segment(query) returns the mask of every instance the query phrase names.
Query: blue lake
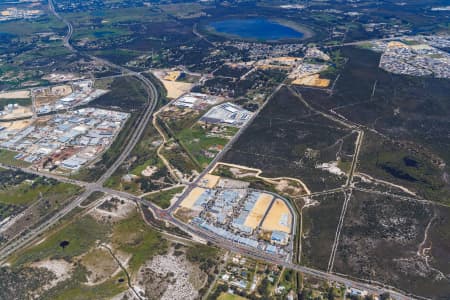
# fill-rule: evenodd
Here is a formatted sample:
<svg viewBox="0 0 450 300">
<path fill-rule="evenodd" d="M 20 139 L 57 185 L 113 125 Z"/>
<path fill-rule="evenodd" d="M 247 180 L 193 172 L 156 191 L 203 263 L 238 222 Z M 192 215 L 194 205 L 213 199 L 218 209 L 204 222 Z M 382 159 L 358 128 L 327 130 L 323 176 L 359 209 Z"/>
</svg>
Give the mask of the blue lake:
<svg viewBox="0 0 450 300">
<path fill-rule="evenodd" d="M 213 22 L 209 24 L 216 32 L 245 39 L 268 40 L 297 39 L 303 37 L 303 33 L 289 27 L 267 19 L 261 18 L 253 18 L 251 19 L 231 19 Z"/>
</svg>

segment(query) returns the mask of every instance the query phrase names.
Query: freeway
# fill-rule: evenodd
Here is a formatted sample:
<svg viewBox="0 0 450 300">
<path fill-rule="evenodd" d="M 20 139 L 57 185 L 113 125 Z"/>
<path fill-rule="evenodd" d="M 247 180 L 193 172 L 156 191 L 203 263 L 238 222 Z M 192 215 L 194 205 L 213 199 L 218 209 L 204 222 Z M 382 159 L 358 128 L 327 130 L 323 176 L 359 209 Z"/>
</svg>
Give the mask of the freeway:
<svg viewBox="0 0 450 300">
<path fill-rule="evenodd" d="M 56 11 L 54 5 L 53 0 L 49 0 L 48 2 L 48 6 L 51 13 L 59 20 L 65 24 L 67 28 L 67 32 L 63 39 L 64 46 L 73 52 L 77 52 L 76 51 L 72 46 L 70 43 L 70 40 L 73 34 L 73 25 L 67 20 L 59 15 Z"/>
<path fill-rule="evenodd" d="M 18 168 L 11 166 L 4 166 L 10 169 L 20 169 L 26 172 L 78 185 L 85 188 L 84 192 L 73 200 L 71 203 L 59 211 L 53 216 L 36 227 L 28 231 L 18 239 L 10 242 L 0 249 L 0 261 L 6 259 L 10 254 L 32 242 L 37 236 L 49 228 L 77 207 L 94 191 L 101 191 L 104 183 L 117 169 L 125 160 L 129 155 L 139 140 L 148 123 L 159 100 L 159 95 L 156 86 L 147 78 L 141 74 L 127 69 L 91 55 L 91 58 L 104 63 L 115 68 L 119 69 L 124 73 L 137 77 L 144 85 L 148 93 L 147 105 L 132 133 L 127 144 L 119 156 L 115 161 L 97 181 L 93 183 L 88 183 L 65 178 L 55 175 L 24 168 Z M 79 52 L 70 45 L 70 39 L 73 33 L 73 27 L 70 22 L 58 14 L 55 10 L 53 0 L 49 0 L 49 10 L 69 28 L 64 39 L 64 45 L 73 52 Z"/>
<path fill-rule="evenodd" d="M 49 219 L 24 234 L 18 239 L 6 244 L 0 251 L 0 261 L 5 259 L 14 252 L 32 242 L 37 237 L 52 226 L 77 207 L 94 191 L 100 191 L 140 203 L 148 207 L 153 213 L 156 218 L 167 221 L 183 230 L 206 240 L 224 249 L 239 253 L 267 262 L 280 265 L 313 276 L 326 280 L 333 281 L 362 290 L 366 290 L 377 295 L 387 291 L 398 300 L 414 299 L 412 296 L 407 296 L 389 286 L 383 286 L 378 283 L 373 284 L 355 281 L 340 275 L 324 272 L 295 264 L 283 257 L 272 255 L 259 249 L 247 247 L 222 238 L 206 230 L 181 222 L 173 216 L 173 211 L 189 192 L 192 188 L 196 186 L 204 175 L 211 171 L 216 164 L 238 139 L 274 95 L 284 84 L 280 84 L 277 88 L 261 107 L 254 113 L 250 119 L 238 132 L 225 147 L 203 171 L 171 208 L 165 210 L 161 209 L 149 201 L 127 193 L 114 190 L 103 187 L 104 182 L 113 174 L 129 155 L 141 136 L 151 117 L 158 101 L 158 91 L 152 82 L 143 75 L 95 56 L 89 55 L 92 59 L 118 69 L 123 73 L 136 77 L 145 85 L 148 93 L 148 103 L 138 123 L 135 127 L 126 146 L 118 158 L 96 182 L 88 183 L 65 178 L 36 170 L 18 168 L 10 166 L 4 167 L 19 169 L 35 174 L 78 185 L 84 187 L 84 192 L 78 196 L 68 205 L 59 211 Z M 65 46 L 73 52 L 78 52 L 70 45 L 70 40 L 73 33 L 73 25 L 55 11 L 53 0 L 49 0 L 49 10 L 68 27 L 67 33 L 63 40 Z M 343 121 L 327 114 L 326 118 L 331 118 L 340 123 L 344 123 Z M 357 160 L 353 161 L 351 176 L 353 174 Z M 344 124 L 356 130 L 355 126 Z"/>
<path fill-rule="evenodd" d="M 85 191 L 66 206 L 53 215 L 50 219 L 46 220 L 36 227 L 29 231 L 26 231 L 20 238 L 8 243 L 3 247 L 1 248 L 0 255 L 0 261 L 4 260 L 10 255 L 14 252 L 21 248 L 26 246 L 42 233 L 47 230 L 51 227 L 62 218 L 74 209 L 88 197 L 93 191 L 92 187 L 85 189 Z"/>
<path fill-rule="evenodd" d="M 86 187 L 92 184 L 82 181 L 77 180 L 54 174 L 37 170 L 30 168 L 23 168 L 15 166 L 0 163 L 0 168 L 7 169 L 14 171 L 22 171 L 22 172 L 38 176 L 40 176 L 56 180 L 62 182 L 72 184 L 83 187 Z"/>
<path fill-rule="evenodd" d="M 130 70 L 122 66 L 117 65 L 104 59 L 91 55 L 86 55 L 95 61 L 119 70 L 124 74 L 136 77 L 138 79 L 144 84 L 148 94 L 147 105 L 142 115 L 127 144 L 117 159 L 100 178 L 96 183 L 97 186 L 102 186 L 107 179 L 113 174 L 129 155 L 139 140 L 149 121 L 158 102 L 159 97 L 157 88 L 155 86 L 148 78 L 141 74 Z M 79 52 L 69 43 L 73 33 L 73 25 L 66 19 L 56 12 L 53 0 L 48 0 L 49 11 L 54 14 L 54 16 L 63 22 L 67 26 L 68 30 L 63 40 L 64 42 L 64 46 L 73 52 Z"/>
</svg>

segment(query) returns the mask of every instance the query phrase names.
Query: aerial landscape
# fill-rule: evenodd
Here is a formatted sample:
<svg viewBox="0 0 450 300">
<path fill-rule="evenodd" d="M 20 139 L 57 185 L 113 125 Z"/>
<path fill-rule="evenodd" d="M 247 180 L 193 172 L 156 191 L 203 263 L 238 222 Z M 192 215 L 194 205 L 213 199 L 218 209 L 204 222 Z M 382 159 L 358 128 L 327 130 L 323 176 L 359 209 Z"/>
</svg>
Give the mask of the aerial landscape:
<svg viewBox="0 0 450 300">
<path fill-rule="evenodd" d="M 123 300 L 183 299 L 228 300 L 281 299 L 298 300 L 369 300 L 450 299 L 450 6 L 448 0 L 155 0 L 3 0 L 0 9 L 0 299 L 100 299 Z"/>
</svg>

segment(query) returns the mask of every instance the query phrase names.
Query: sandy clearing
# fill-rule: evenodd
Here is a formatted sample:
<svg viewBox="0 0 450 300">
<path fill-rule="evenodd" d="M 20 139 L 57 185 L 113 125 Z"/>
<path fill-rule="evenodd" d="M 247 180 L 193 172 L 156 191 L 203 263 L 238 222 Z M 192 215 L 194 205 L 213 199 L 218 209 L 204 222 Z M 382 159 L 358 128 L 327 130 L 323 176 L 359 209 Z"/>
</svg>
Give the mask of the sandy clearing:
<svg viewBox="0 0 450 300">
<path fill-rule="evenodd" d="M 180 205 L 181 206 L 185 208 L 191 209 L 194 205 L 196 201 L 202 194 L 206 189 L 198 187 L 197 187 L 193 189 L 189 194 L 183 201 Z"/>
<path fill-rule="evenodd" d="M 66 96 L 72 93 L 73 91 L 71 86 L 69 85 L 60 85 L 52 87 L 51 88 L 51 93 L 57 95 L 62 96 Z"/>
<path fill-rule="evenodd" d="M 19 107 L 15 109 L 11 112 L 8 112 L 1 116 L 0 119 L 5 120 L 15 119 L 20 118 L 31 117 L 33 114 L 31 107 L 27 107 L 19 106 Z"/>
<path fill-rule="evenodd" d="M 213 188 L 216 186 L 220 179 L 220 176 L 218 176 L 210 174 L 206 174 L 202 179 L 200 184 L 205 187 L 208 188 Z"/>
<path fill-rule="evenodd" d="M 30 267 L 37 268 L 44 268 L 55 274 L 56 278 L 49 283 L 42 287 L 43 290 L 47 290 L 57 285 L 58 283 L 70 278 L 74 267 L 73 265 L 64 260 L 60 259 L 61 260 L 44 260 L 33 263 Z"/>
<path fill-rule="evenodd" d="M 30 119 L 26 120 L 16 121 L 8 122 L 4 122 L 0 123 L 0 126 L 5 127 L 6 130 L 21 130 L 31 125 L 34 122 Z"/>
<path fill-rule="evenodd" d="M 299 183 L 302 189 L 302 193 L 309 194 L 311 193 L 309 189 L 307 187 L 300 179 L 289 177 L 279 177 L 273 178 L 265 177 L 261 176 L 262 170 L 248 167 L 240 165 L 221 162 L 218 162 L 212 169 L 209 173 L 213 173 L 221 166 L 225 166 L 230 168 L 231 169 L 228 169 L 233 172 L 233 175 L 239 178 L 242 177 L 244 170 L 248 171 L 252 175 L 245 175 L 248 176 L 253 176 L 257 178 L 259 178 L 267 182 L 274 184 L 279 184 L 280 179 L 281 180 L 287 180 Z M 232 168 L 236 168 L 239 170 L 233 171 Z M 240 174 L 242 176 L 236 176 Z M 255 172 L 255 174 L 252 173 Z"/>
<path fill-rule="evenodd" d="M 107 219 L 111 221 L 115 221 L 120 220 L 125 218 L 136 209 L 136 204 L 130 200 L 120 199 L 121 200 L 116 203 L 117 207 L 117 208 L 110 211 L 109 211 L 102 209 L 98 206 L 93 209 L 90 211 L 90 215 L 91 215 L 98 220 Z M 108 197 L 106 201 L 110 201 L 108 200 L 112 197 Z"/>
<path fill-rule="evenodd" d="M 184 299 L 186 300 L 193 299 L 191 300 L 198 298 L 198 292 L 191 282 L 190 279 L 192 271 L 192 267 L 183 256 L 163 255 L 158 255 L 153 258 L 148 267 L 150 269 L 161 276 L 168 276 L 168 274 L 173 274 L 173 280 L 170 282 L 160 300 Z"/>
<path fill-rule="evenodd" d="M 291 234 L 292 215 L 286 203 L 281 199 L 276 199 L 271 208 L 269 212 L 263 222 L 262 226 L 261 226 L 264 231 L 280 231 L 285 232 Z M 284 225 L 282 222 L 283 218 L 286 222 Z"/>
<path fill-rule="evenodd" d="M 327 79 L 322 79 L 319 74 L 314 74 L 312 75 L 311 75 L 295 79 L 292 83 L 292 84 L 297 85 L 303 85 L 307 86 L 320 87 L 324 88 L 329 86 L 331 80 Z"/>
<path fill-rule="evenodd" d="M 30 98 L 30 91 L 28 90 L 20 90 L 22 91 L 18 91 L 2 92 L 0 94 L 0 99 L 26 99 Z"/>
<path fill-rule="evenodd" d="M 155 166 L 147 166 L 141 173 L 142 176 L 149 177 L 156 173 L 158 170 L 159 169 Z"/>
<path fill-rule="evenodd" d="M 164 80 L 161 80 L 163 84 L 167 91 L 167 97 L 173 99 L 177 98 L 190 91 L 193 86 L 193 84 L 184 82 L 180 82 Z"/>
<path fill-rule="evenodd" d="M 247 217 L 244 224 L 246 226 L 248 226 L 254 229 L 259 225 L 271 202 L 273 198 L 273 196 L 265 193 L 260 195 L 252 210 Z"/>
</svg>

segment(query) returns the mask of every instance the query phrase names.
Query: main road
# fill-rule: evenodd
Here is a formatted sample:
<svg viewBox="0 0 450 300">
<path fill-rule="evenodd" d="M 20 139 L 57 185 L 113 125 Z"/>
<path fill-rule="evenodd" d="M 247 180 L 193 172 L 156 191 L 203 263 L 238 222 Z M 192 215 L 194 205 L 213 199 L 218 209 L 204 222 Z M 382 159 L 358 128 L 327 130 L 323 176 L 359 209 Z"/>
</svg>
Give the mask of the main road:
<svg viewBox="0 0 450 300">
<path fill-rule="evenodd" d="M 65 178 L 51 174 L 28 169 L 9 166 L 2 166 L 11 169 L 19 169 L 26 172 L 78 185 L 84 187 L 84 192 L 78 196 L 68 205 L 51 217 L 13 242 L 7 244 L 0 251 L 0 261 L 5 259 L 14 252 L 30 243 L 37 237 L 82 203 L 93 191 L 101 191 L 113 195 L 136 201 L 146 206 L 153 212 L 155 217 L 169 222 L 185 231 L 198 236 L 224 249 L 243 254 L 260 260 L 290 268 L 315 277 L 336 282 L 375 294 L 380 294 L 387 291 L 398 300 L 414 299 L 388 286 L 384 286 L 378 283 L 372 284 L 355 281 L 348 278 L 298 265 L 288 261 L 283 257 L 272 255 L 259 249 L 247 247 L 222 238 L 206 230 L 184 223 L 173 217 L 173 210 L 184 197 L 180 198 L 170 209 L 164 210 L 146 200 L 130 194 L 103 187 L 104 182 L 113 174 L 129 155 L 138 142 L 150 119 L 156 107 L 159 97 L 157 88 L 150 80 L 141 74 L 97 57 L 88 55 L 92 59 L 118 69 L 123 73 L 138 78 L 146 87 L 148 94 L 148 103 L 128 142 L 124 149 L 117 159 L 95 183 L 87 183 Z M 200 179 L 211 170 L 252 122 L 257 115 L 270 100 L 271 96 L 229 142 L 226 146 L 188 188 L 182 196 L 187 194 L 192 187 L 197 185 Z M 49 10 L 60 20 L 65 23 L 68 29 L 63 41 L 65 46 L 73 52 L 78 52 L 70 45 L 70 40 L 73 33 L 73 27 L 71 23 L 55 11 L 53 0 L 49 0 Z M 284 85 L 280 84 L 272 95 Z"/>
<path fill-rule="evenodd" d="M 90 55 L 91 59 L 98 61 L 120 70 L 121 72 L 137 78 L 144 84 L 148 94 L 147 104 L 127 143 L 119 156 L 114 162 L 96 182 L 92 183 L 87 183 L 70 179 L 63 179 L 59 176 L 47 173 L 40 172 L 36 170 L 19 168 L 5 165 L 2 166 L 11 169 L 20 169 L 26 172 L 78 185 L 84 188 L 84 192 L 78 196 L 68 205 L 59 211 L 49 219 L 44 221 L 36 227 L 22 235 L 21 237 L 4 245 L 0 250 L 0 261 L 5 259 L 14 252 L 30 243 L 38 236 L 49 228 L 77 207 L 95 191 L 101 191 L 105 182 L 127 158 L 139 140 L 148 123 L 157 104 L 159 99 L 158 91 L 154 84 L 147 78 L 141 74 L 128 69 L 97 57 Z M 48 5 L 50 11 L 69 28 L 63 40 L 66 47 L 73 52 L 79 52 L 71 46 L 70 41 L 73 31 L 73 27 L 71 23 L 55 11 L 53 0 L 49 0 Z"/>
</svg>

